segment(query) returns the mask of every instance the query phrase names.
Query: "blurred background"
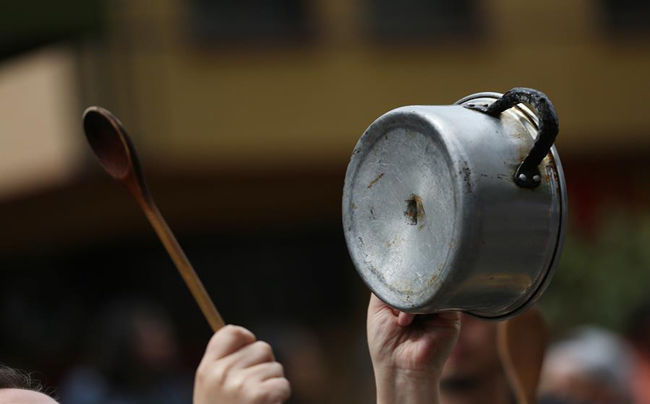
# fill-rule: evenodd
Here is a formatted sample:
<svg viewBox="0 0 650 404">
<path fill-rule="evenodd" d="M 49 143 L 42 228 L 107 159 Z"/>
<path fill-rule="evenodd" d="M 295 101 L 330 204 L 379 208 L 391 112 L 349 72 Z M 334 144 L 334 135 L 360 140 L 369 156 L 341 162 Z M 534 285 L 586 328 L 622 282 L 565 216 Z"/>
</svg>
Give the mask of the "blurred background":
<svg viewBox="0 0 650 404">
<path fill-rule="evenodd" d="M 543 90 L 557 106 L 561 129 L 557 144 L 566 175 L 569 199 L 569 234 L 560 267 L 541 304 L 558 339 L 580 326 L 590 325 L 650 351 L 650 310 L 642 308 L 650 297 L 650 117 L 644 108 L 650 95 L 650 3 L 643 0 L 547 0 L 542 2 L 458 0 L 75 0 L 0 3 L 0 363 L 38 371 L 66 402 L 102 402 L 100 398 L 115 391 L 138 402 L 188 402 L 193 375 L 211 332 L 160 243 L 130 196 L 100 170 L 85 142 L 80 117 L 86 106 L 101 105 L 120 117 L 136 143 L 152 193 L 227 322 L 244 325 L 273 345 L 294 386 L 294 403 L 372 403 L 374 388 L 365 339 L 365 315 L 368 293 L 349 260 L 342 233 L 340 200 L 344 175 L 351 151 L 365 128 L 382 113 L 405 104 L 450 104 L 468 94 L 524 86 Z"/>
</svg>

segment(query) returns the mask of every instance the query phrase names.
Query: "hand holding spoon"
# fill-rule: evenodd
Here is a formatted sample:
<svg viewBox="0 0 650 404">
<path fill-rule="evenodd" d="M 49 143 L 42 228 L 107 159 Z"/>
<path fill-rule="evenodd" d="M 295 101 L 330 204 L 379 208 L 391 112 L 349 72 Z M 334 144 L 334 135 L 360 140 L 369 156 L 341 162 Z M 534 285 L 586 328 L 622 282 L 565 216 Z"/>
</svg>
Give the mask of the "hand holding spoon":
<svg viewBox="0 0 650 404">
<path fill-rule="evenodd" d="M 148 190 L 134 146 L 121 122 L 110 112 L 100 107 L 87 108 L 83 115 L 83 123 L 87 139 L 100 164 L 108 174 L 127 188 L 140 206 L 175 264 L 178 270 L 210 325 L 215 332 L 224 326 L 224 322 L 196 273 L 154 202 Z"/>
</svg>

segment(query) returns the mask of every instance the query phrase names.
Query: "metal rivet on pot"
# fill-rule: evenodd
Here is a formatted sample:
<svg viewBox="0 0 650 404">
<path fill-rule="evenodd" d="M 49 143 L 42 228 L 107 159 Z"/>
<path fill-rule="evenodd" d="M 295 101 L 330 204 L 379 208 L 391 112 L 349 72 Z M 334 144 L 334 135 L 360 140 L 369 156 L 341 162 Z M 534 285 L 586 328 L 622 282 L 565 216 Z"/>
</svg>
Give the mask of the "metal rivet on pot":
<svg viewBox="0 0 650 404">
<path fill-rule="evenodd" d="M 526 175 L 524 174 L 520 174 L 518 178 L 520 179 L 518 180 L 524 181 L 528 180 L 527 179 Z"/>
<path fill-rule="evenodd" d="M 533 178 L 533 179 L 535 182 L 539 182 L 541 179 L 542 178 L 538 175 L 534 175 Z"/>
</svg>

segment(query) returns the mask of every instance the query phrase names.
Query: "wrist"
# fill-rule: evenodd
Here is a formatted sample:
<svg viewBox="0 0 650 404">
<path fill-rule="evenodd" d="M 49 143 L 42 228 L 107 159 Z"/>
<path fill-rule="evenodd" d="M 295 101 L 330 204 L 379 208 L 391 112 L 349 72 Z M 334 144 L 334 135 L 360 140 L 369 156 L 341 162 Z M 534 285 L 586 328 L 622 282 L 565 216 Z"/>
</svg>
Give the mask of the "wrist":
<svg viewBox="0 0 650 404">
<path fill-rule="evenodd" d="M 440 375 L 436 372 L 420 371 L 403 369 L 387 368 L 382 369 L 375 369 L 375 374 L 377 397 L 377 404 L 392 404 L 396 403 L 413 404 L 435 404 L 439 403 L 439 389 Z"/>
</svg>

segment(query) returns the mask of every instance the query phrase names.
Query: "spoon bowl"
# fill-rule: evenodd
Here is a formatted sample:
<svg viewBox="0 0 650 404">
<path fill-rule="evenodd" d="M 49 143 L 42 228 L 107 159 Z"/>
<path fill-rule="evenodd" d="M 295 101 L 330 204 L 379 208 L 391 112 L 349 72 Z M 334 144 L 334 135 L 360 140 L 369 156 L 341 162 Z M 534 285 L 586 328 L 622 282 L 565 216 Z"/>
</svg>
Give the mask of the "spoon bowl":
<svg viewBox="0 0 650 404">
<path fill-rule="evenodd" d="M 100 107 L 90 107 L 83 113 L 83 120 L 84 130 L 89 144 L 100 164 L 108 174 L 117 180 L 123 180 L 130 174 L 131 168 L 134 164 L 134 159 L 133 146 L 121 122 L 113 115 L 108 111 Z M 138 165 L 136 161 L 134 165 Z"/>
</svg>

